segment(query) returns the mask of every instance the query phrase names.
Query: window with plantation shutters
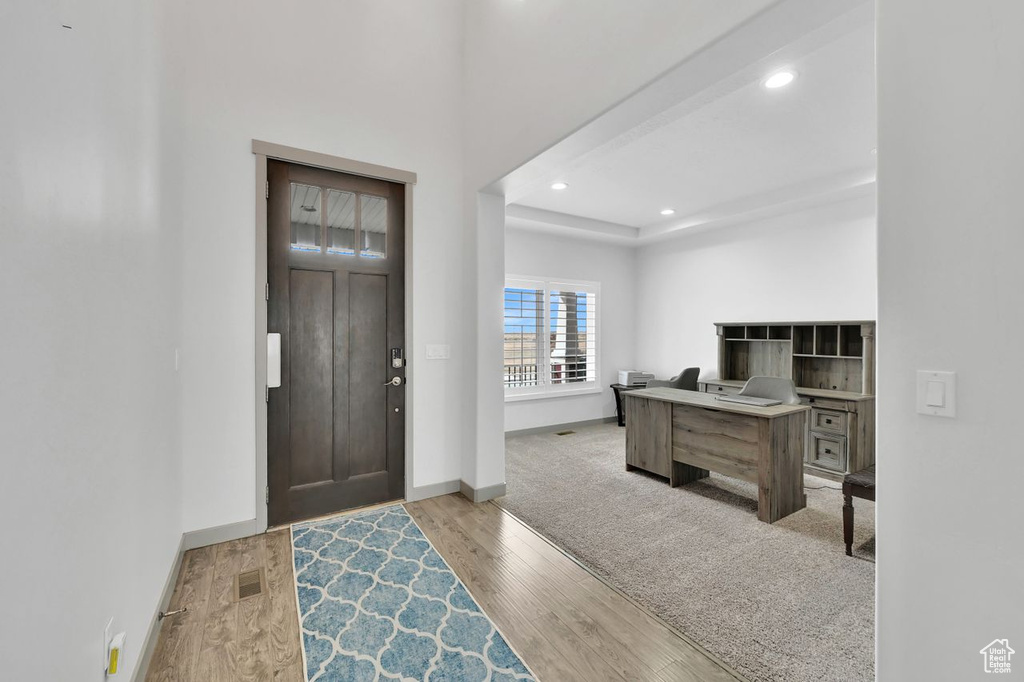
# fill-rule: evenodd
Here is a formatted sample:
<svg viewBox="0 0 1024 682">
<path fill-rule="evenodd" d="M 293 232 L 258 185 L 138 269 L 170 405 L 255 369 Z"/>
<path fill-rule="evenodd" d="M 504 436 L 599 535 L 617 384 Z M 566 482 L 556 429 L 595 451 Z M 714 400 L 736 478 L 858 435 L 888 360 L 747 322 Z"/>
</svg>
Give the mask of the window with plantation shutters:
<svg viewBox="0 0 1024 682">
<path fill-rule="evenodd" d="M 507 287 L 504 296 L 504 383 L 506 387 L 523 387 L 540 385 L 540 376 L 539 371 L 543 332 L 544 290 L 520 286 Z"/>
<path fill-rule="evenodd" d="M 504 385 L 507 399 L 520 399 L 597 391 L 599 341 L 598 326 L 599 284 L 591 282 L 577 282 L 516 277 L 507 279 L 504 294 Z"/>
</svg>

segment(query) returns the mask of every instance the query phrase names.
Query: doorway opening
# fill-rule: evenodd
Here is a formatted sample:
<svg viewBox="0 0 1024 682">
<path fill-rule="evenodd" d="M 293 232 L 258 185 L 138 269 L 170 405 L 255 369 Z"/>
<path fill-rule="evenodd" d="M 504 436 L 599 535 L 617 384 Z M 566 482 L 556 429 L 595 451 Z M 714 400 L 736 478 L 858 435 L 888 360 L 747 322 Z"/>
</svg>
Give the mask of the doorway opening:
<svg viewBox="0 0 1024 682">
<path fill-rule="evenodd" d="M 746 23 L 488 188 L 504 197 L 504 281 L 488 280 L 489 289 L 504 291 L 502 336 L 490 331 L 492 347 L 503 351 L 506 494 L 497 502 L 750 679 L 874 679 L 874 503 L 856 501 L 856 524 L 845 524 L 843 480 L 875 463 L 874 329 L 877 309 L 876 143 L 873 6 L 865 1 L 827 7 L 786 0 Z M 772 452 L 767 420 L 755 411 L 737 417 L 715 400 L 739 392 L 753 375 L 792 382 L 793 440 Z M 827 628 L 839 619 L 845 624 L 839 656 L 793 664 L 795 651 L 836 650 Z M 758 627 L 751 627 L 749 609 L 705 604 L 704 596 L 727 593 L 759 608 Z M 767 484 L 768 462 L 786 462 L 786 471 Z M 564 292 L 596 291 L 594 314 L 578 292 L 567 302 Z M 767 497 L 790 487 L 792 505 Z M 661 384 L 644 395 L 634 378 Z M 621 392 L 626 421 L 616 414 L 617 392 Z M 575 386 L 566 391 L 566 367 Z"/>
</svg>

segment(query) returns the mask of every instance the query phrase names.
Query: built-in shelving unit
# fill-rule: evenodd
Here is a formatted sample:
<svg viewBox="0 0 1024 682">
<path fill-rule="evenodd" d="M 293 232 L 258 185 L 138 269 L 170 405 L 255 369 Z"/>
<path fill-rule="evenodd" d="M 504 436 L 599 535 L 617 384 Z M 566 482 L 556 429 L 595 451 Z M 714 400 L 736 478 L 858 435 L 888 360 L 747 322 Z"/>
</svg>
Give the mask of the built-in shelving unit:
<svg viewBox="0 0 1024 682">
<path fill-rule="evenodd" d="M 718 324 L 720 343 L 720 378 L 742 381 L 757 375 L 789 377 L 801 388 L 840 391 L 871 395 L 874 388 L 873 372 L 874 368 L 873 355 L 874 322 L 847 322 Z"/>
<path fill-rule="evenodd" d="M 719 380 L 704 382 L 704 391 L 722 394 L 735 393 L 751 376 L 774 376 L 792 378 L 803 402 L 812 407 L 810 438 L 805 463 L 813 473 L 838 480 L 842 475 L 874 464 L 874 353 L 875 321 L 816 321 L 812 322 L 774 322 L 716 323 L 719 342 Z"/>
</svg>

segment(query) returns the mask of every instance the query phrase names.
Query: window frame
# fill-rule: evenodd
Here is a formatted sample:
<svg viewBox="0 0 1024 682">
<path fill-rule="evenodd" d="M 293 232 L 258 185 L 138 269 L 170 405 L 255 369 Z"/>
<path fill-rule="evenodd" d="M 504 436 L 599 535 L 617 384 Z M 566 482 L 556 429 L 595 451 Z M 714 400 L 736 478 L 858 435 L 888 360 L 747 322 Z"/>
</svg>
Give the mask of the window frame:
<svg viewBox="0 0 1024 682">
<path fill-rule="evenodd" d="M 539 347 L 545 351 L 538 353 L 538 377 L 544 377 L 536 386 L 510 387 L 503 386 L 505 402 L 509 402 L 599 394 L 604 390 L 601 384 L 601 331 L 602 319 L 601 282 L 568 279 L 513 275 L 506 275 L 502 300 L 504 313 L 504 291 L 510 288 L 543 290 L 543 322 Z M 551 324 L 551 290 L 570 290 L 594 295 L 594 380 L 569 384 L 551 384 L 551 355 L 550 346 Z"/>
</svg>

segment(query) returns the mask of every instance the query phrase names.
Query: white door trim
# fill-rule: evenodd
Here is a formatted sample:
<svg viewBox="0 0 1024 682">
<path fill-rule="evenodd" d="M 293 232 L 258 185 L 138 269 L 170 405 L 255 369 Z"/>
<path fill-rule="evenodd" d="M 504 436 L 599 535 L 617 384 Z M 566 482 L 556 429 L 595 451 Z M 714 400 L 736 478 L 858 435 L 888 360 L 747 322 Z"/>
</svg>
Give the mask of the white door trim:
<svg viewBox="0 0 1024 682">
<path fill-rule="evenodd" d="M 272 159 L 394 182 L 405 185 L 405 354 L 407 361 L 406 375 L 405 442 L 405 492 L 408 500 L 412 486 L 413 454 L 412 423 L 415 385 L 415 366 L 413 349 L 413 297 L 412 276 L 413 232 L 412 228 L 413 188 L 418 176 L 411 172 L 266 142 L 253 139 L 252 150 L 255 160 L 255 297 L 255 406 L 256 464 L 255 487 L 256 533 L 264 533 L 268 526 L 267 488 L 268 482 L 267 406 L 266 397 L 267 373 L 266 360 L 268 331 L 266 289 L 268 280 L 267 261 L 267 160 Z"/>
</svg>

